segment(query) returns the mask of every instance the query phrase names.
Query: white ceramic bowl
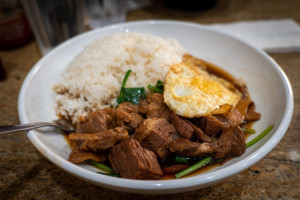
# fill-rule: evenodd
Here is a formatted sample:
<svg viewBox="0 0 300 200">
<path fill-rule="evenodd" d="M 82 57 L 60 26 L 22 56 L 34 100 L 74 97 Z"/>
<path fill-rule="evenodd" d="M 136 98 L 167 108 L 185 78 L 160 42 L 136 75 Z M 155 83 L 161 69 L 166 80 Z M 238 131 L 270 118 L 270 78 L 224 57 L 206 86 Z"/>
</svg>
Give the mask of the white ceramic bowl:
<svg viewBox="0 0 300 200">
<path fill-rule="evenodd" d="M 247 84 L 258 111 L 262 114 L 262 118 L 253 125 L 258 132 L 247 139 L 250 140 L 271 124 L 275 125 L 272 131 L 260 141 L 246 150 L 242 156 L 231 160 L 222 165 L 204 173 L 192 177 L 173 180 L 159 180 L 155 181 L 139 180 L 132 180 L 107 176 L 95 173 L 96 169 L 92 166 L 83 164 L 76 165 L 67 161 L 70 152 L 70 148 L 61 133 L 52 129 L 32 130 L 27 133 L 28 138 L 39 151 L 53 163 L 67 172 L 79 178 L 99 186 L 127 192 L 144 193 L 169 193 L 180 192 L 202 188 L 219 182 L 246 169 L 258 161 L 271 151 L 284 135 L 289 125 L 293 110 L 293 96 L 291 87 L 287 77 L 281 69 L 267 54 L 240 40 L 196 24 L 172 21 L 142 21 L 138 22 L 117 24 L 88 32 L 71 39 L 60 45 L 45 56 L 34 66 L 23 83 L 19 98 L 19 115 L 22 123 L 45 121 L 51 121 L 57 117 L 53 108 L 55 104 L 55 94 L 52 89 L 52 85 L 58 81 L 71 60 L 82 50 L 84 46 L 96 39 L 117 32 L 136 32 L 147 33 L 166 38 L 174 38 L 192 55 L 206 60 L 221 67 L 236 77 L 244 80 Z"/>
</svg>

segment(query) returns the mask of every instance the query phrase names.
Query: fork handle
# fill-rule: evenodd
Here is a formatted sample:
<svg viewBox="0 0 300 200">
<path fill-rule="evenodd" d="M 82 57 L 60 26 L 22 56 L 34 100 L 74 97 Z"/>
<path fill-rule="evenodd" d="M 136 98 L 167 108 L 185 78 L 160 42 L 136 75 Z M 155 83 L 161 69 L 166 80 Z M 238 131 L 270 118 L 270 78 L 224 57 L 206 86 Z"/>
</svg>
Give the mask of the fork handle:
<svg viewBox="0 0 300 200">
<path fill-rule="evenodd" d="M 31 129 L 39 128 L 47 126 L 54 126 L 53 124 L 45 122 L 36 122 L 38 123 L 21 124 L 17 125 L 1 126 L 0 127 L 0 135 L 3 134 L 15 132 L 24 131 L 33 130 Z"/>
</svg>

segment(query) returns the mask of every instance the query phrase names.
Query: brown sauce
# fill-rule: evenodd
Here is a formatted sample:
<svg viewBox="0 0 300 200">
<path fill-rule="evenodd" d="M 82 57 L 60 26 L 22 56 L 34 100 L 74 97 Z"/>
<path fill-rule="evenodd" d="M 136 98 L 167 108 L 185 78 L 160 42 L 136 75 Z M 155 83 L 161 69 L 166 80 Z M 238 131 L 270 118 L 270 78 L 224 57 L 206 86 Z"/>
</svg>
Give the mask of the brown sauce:
<svg viewBox="0 0 300 200">
<path fill-rule="evenodd" d="M 186 177 L 184 178 L 191 177 L 192 177 L 208 171 L 212 169 L 221 165 L 220 163 L 215 163 L 217 164 L 214 164 L 206 166 L 203 167 L 183 177 Z M 175 179 L 175 174 L 164 174 L 161 180 L 170 180 Z"/>
<path fill-rule="evenodd" d="M 223 69 L 217 66 L 206 61 L 204 61 L 206 65 L 207 69 L 206 68 L 207 72 L 208 72 L 212 74 L 222 78 L 232 83 L 237 79 L 229 73 Z"/>
<path fill-rule="evenodd" d="M 71 140 L 70 142 L 68 134 L 63 134 L 63 136 L 65 140 L 71 149 Z"/>
</svg>

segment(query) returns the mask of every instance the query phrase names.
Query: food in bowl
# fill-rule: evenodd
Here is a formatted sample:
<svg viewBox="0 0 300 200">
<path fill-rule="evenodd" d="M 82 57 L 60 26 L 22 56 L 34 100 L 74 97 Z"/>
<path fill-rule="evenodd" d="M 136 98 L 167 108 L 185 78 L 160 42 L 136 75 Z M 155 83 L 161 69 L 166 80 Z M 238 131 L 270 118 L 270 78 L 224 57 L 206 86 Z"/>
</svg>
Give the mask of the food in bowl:
<svg viewBox="0 0 300 200">
<path fill-rule="evenodd" d="M 118 33 L 106 37 L 94 42 L 90 45 L 72 61 L 60 82 L 53 87 L 58 96 L 56 111 L 58 116 L 68 119 L 76 125 L 76 132 L 69 135 L 72 151 L 68 159 L 75 164 L 87 161 L 95 164 L 95 161 L 110 165 L 107 169 L 109 175 L 119 175 L 123 178 L 136 179 L 161 179 L 166 174 L 175 174 L 204 159 L 203 164 L 223 162 L 231 158 L 242 155 L 246 150 L 245 135 L 245 128 L 249 123 L 260 119 L 260 114 L 256 112 L 254 102 L 251 100 L 245 83 L 232 77 L 228 74 L 205 61 L 191 56 L 174 40 L 167 40 L 146 34 L 132 33 Z"/>
<path fill-rule="evenodd" d="M 132 71 L 131 77 L 127 83 L 127 87 L 137 87 L 146 86 L 149 84 L 153 84 L 158 80 L 163 80 L 169 69 L 169 66 L 180 62 L 186 50 L 181 47 L 176 40 L 167 40 L 147 34 L 131 33 L 116 33 L 97 40 L 86 46 L 84 50 L 78 55 L 73 60 L 69 65 L 62 78 L 54 87 L 57 94 L 57 105 L 56 110 L 58 115 L 70 119 L 74 123 L 78 122 L 81 116 L 85 116 L 90 112 L 116 104 L 116 100 L 119 94 L 122 80 L 126 72 L 131 69 Z"/>
</svg>

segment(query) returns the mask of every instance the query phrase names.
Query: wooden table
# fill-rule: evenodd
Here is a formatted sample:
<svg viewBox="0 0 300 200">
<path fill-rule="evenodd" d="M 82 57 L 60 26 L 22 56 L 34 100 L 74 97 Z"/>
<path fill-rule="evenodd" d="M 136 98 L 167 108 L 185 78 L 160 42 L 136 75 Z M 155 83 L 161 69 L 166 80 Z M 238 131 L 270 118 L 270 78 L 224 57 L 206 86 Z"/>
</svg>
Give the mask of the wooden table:
<svg viewBox="0 0 300 200">
<path fill-rule="evenodd" d="M 23 132 L 0 136 L 0 199 L 167 199 L 252 199 L 300 199 L 300 139 L 300 53 L 286 53 L 284 54 L 274 54 L 270 55 L 282 68 L 288 77 L 293 87 L 295 105 L 293 119 L 287 132 L 276 148 L 260 161 L 246 170 L 222 183 L 203 189 L 184 193 L 167 195 L 141 195 L 118 192 L 95 186 L 80 180 L 66 173 L 52 164 L 37 151 L 29 141 Z M 162 1 L 152 1 L 150 6 L 131 11 L 127 15 L 127 21 L 150 19 L 167 19 L 189 21 L 203 24 L 221 22 L 229 22 L 241 20 L 276 19 L 285 18 L 291 18 L 300 23 L 300 1 L 294 0 L 276 0 L 270 1 L 248 0 L 233 1 L 219 0 L 213 8 L 202 11 L 185 11 L 169 7 Z M 32 42 L 22 47 L 12 50 L 0 50 L 0 55 L 7 73 L 7 77 L 4 81 L 0 81 L 0 125 L 19 124 L 17 105 L 19 91 L 23 81 L 30 69 L 42 57 L 35 41 Z"/>
</svg>

